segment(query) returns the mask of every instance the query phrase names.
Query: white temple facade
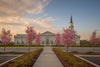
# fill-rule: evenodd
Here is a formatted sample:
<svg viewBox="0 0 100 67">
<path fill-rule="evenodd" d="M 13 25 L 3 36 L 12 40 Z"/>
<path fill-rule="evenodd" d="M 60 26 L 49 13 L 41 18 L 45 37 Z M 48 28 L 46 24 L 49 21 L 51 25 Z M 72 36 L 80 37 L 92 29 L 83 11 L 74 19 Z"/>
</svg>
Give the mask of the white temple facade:
<svg viewBox="0 0 100 67">
<path fill-rule="evenodd" d="M 40 41 L 41 39 L 40 45 L 55 45 L 55 34 L 48 31 L 45 32 L 40 34 Z M 18 35 L 14 36 L 14 41 L 15 45 L 27 45 L 26 40 L 26 34 L 16 34 Z M 31 43 L 34 44 L 34 41 Z"/>
</svg>

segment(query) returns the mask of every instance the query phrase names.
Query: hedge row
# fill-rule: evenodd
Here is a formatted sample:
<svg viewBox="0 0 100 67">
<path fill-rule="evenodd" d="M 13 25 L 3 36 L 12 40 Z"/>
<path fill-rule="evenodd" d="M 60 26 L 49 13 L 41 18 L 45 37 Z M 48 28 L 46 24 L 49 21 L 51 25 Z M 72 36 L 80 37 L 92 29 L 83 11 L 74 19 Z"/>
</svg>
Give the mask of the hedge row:
<svg viewBox="0 0 100 67">
<path fill-rule="evenodd" d="M 28 47 L 29 45 L 6 45 L 6 47 Z M 36 45 L 30 45 L 31 48 L 32 47 L 36 47 L 38 46 Z M 39 45 L 38 47 L 44 47 L 44 45 Z M 0 47 L 4 47 L 4 45 L 0 45 Z"/>
<path fill-rule="evenodd" d="M 26 54 L 21 57 L 10 62 L 7 66 L 2 66 L 5 67 L 31 67 L 34 63 L 43 49 L 44 48 L 40 48 L 38 49 L 37 49 L 31 52 Z"/>
<path fill-rule="evenodd" d="M 72 47 L 100 47 L 100 45 L 72 45 Z"/>
<path fill-rule="evenodd" d="M 58 49 L 58 48 L 53 48 L 53 51 L 55 52 L 59 59 L 61 59 L 62 61 L 64 61 L 62 62 L 63 64 L 66 67 L 66 64 L 67 64 L 67 66 L 69 66 L 69 67 L 87 67 L 87 64 L 84 63 L 84 62 L 79 62 L 75 57 L 72 57 L 66 54 L 66 52 L 63 51 L 61 49 Z M 64 62 L 64 63 L 63 62 Z"/>
</svg>

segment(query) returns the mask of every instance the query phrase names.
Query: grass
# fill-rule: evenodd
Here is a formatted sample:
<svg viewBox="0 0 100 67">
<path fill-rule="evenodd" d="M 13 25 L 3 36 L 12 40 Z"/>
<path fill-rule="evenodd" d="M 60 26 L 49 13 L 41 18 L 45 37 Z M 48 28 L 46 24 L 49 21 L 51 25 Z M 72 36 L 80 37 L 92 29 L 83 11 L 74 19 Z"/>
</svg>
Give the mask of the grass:
<svg viewBox="0 0 100 67">
<path fill-rule="evenodd" d="M 6 45 L 6 47 L 28 47 L 29 45 Z M 30 45 L 31 48 L 32 47 L 36 47 L 38 46 L 36 45 Z M 44 45 L 39 45 L 38 47 L 44 47 Z M 0 45 L 0 47 L 4 47 L 4 45 Z"/>
<path fill-rule="evenodd" d="M 25 52 L 20 52 L 12 51 L 7 53 L 14 54 L 23 54 Z"/>
<path fill-rule="evenodd" d="M 95 53 L 91 51 L 87 51 L 89 52 L 87 52 L 85 53 L 91 55 Z"/>
<path fill-rule="evenodd" d="M 100 45 L 79 45 L 75 46 L 77 45 L 72 45 L 72 47 L 100 47 Z"/>
<path fill-rule="evenodd" d="M 0 54 L 24 54 L 24 52 L 20 52 L 12 51 L 11 52 L 7 52 L 3 53 L 5 52 L 0 52 Z"/>
<path fill-rule="evenodd" d="M 65 47 L 65 45 L 50 45 L 53 47 Z"/>
<path fill-rule="evenodd" d="M 87 65 L 83 62 L 77 62 L 79 63 L 75 63 L 74 66 L 75 67 L 87 67 Z"/>
<path fill-rule="evenodd" d="M 80 53 L 77 51 L 71 51 L 71 53 Z"/>
<path fill-rule="evenodd" d="M 4 52 L 0 52 L 0 54 L 6 54 Z"/>
</svg>

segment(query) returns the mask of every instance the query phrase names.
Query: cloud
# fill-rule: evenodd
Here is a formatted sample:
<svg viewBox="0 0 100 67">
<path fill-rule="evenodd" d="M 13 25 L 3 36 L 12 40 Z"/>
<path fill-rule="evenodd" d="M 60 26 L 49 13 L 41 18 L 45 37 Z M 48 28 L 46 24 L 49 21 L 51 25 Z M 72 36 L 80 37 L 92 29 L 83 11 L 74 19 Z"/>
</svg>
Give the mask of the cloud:
<svg viewBox="0 0 100 67">
<path fill-rule="evenodd" d="M 43 19 L 40 20 L 38 19 L 32 21 L 34 22 L 41 26 L 42 27 L 46 28 L 50 28 L 53 27 L 53 23 L 52 22 L 56 20 L 50 17 Z"/>
<path fill-rule="evenodd" d="M 24 34 L 27 26 L 31 26 L 34 27 L 37 32 L 42 32 L 49 31 L 53 31 L 53 32 L 57 31 L 57 29 L 55 25 L 54 26 L 54 21 L 57 20 L 51 17 L 41 18 L 34 19 L 30 18 L 14 17 L 8 17 L 7 19 L 7 16 L 5 20 L 5 18 L 0 18 L 0 26 L 6 27 L 7 26 L 10 30 L 10 27 L 12 31 L 13 29 L 19 31 L 17 32 L 22 32 L 20 33 L 24 32 Z"/>
<path fill-rule="evenodd" d="M 31 26 L 35 28 L 33 29 L 35 29 L 37 33 L 40 32 L 42 33 L 43 32 L 47 31 L 56 32 L 57 30 L 56 26 L 54 25 L 54 21 L 57 20 L 52 17 L 49 17 L 48 14 L 44 13 L 46 14 L 42 13 L 44 12 L 44 8 L 49 4 L 51 0 L 0 0 L 0 25 L 1 29 L 0 30 L 3 28 L 5 28 L 7 30 L 11 30 L 13 35 L 18 34 L 16 33 L 20 34 L 25 33 L 26 28 L 27 26 Z M 41 13 L 45 14 L 36 18 L 36 19 L 31 18 L 27 17 L 31 15 L 36 15 Z M 24 16 L 25 14 L 26 16 L 26 17 Z"/>
<path fill-rule="evenodd" d="M 0 16 L 16 16 L 28 14 L 38 14 L 42 12 L 43 12 L 44 7 L 46 7 L 50 2 L 50 0 L 0 0 Z"/>
</svg>

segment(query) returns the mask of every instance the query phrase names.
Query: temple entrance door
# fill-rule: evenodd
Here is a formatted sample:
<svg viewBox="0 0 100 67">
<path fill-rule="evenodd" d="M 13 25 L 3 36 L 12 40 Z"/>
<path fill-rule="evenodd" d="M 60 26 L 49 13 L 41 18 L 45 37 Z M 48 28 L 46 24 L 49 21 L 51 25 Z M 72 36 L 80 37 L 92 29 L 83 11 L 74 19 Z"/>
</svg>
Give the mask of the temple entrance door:
<svg viewBox="0 0 100 67">
<path fill-rule="evenodd" d="M 46 46 L 49 46 L 50 45 L 49 41 L 49 37 L 47 37 L 46 40 Z"/>
</svg>

